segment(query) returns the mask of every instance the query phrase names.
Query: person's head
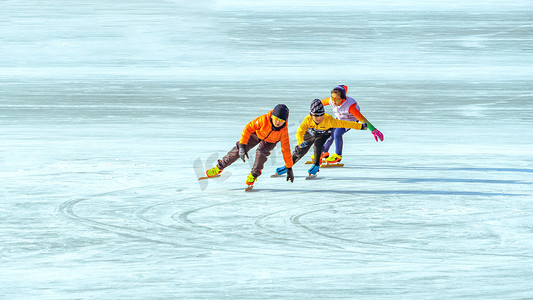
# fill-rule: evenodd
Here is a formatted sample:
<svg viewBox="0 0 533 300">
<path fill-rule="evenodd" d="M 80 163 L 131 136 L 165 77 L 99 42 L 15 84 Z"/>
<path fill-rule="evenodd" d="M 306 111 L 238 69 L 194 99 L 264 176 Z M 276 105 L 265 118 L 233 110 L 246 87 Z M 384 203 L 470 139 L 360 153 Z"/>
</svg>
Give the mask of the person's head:
<svg viewBox="0 0 533 300">
<path fill-rule="evenodd" d="M 346 98 L 347 88 L 348 90 L 347 86 L 343 85 L 339 85 L 332 89 L 331 94 L 331 99 L 335 105 L 340 105 Z"/>
<path fill-rule="evenodd" d="M 311 104 L 310 109 L 310 114 L 312 118 L 315 123 L 319 124 L 324 120 L 325 110 L 323 105 L 320 99 L 314 99 Z"/>
<path fill-rule="evenodd" d="M 289 115 L 289 110 L 287 106 L 283 104 L 279 104 L 273 109 L 271 118 L 273 126 L 276 127 L 281 127 L 285 124 L 288 119 Z"/>
</svg>

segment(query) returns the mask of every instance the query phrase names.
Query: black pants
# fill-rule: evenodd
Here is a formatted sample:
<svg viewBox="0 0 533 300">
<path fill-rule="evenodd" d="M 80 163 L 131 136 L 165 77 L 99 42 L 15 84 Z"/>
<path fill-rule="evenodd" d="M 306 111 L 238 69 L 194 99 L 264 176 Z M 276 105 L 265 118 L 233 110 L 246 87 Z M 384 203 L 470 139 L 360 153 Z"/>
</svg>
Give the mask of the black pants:
<svg viewBox="0 0 533 300">
<path fill-rule="evenodd" d="M 277 143 L 270 143 L 259 139 L 255 133 L 252 133 L 245 149 L 247 152 L 254 147 L 259 144 L 256 153 L 254 164 L 251 171 L 252 175 L 256 178 L 261 175 L 261 172 L 267 159 L 271 152 L 275 147 Z M 222 170 L 233 163 L 240 158 L 238 146 L 239 142 L 237 142 L 235 147 L 232 148 L 222 159 L 218 160 L 217 167 Z"/>
<path fill-rule="evenodd" d="M 308 141 L 308 146 L 300 149 L 300 146 L 296 146 L 294 151 L 292 155 L 293 162 L 294 164 L 304 156 L 314 144 L 314 156 L 313 165 L 320 165 L 320 160 L 325 142 L 328 140 L 331 135 L 331 131 L 327 131 L 323 133 L 313 135 L 308 132 L 304 133 L 304 141 Z"/>
</svg>

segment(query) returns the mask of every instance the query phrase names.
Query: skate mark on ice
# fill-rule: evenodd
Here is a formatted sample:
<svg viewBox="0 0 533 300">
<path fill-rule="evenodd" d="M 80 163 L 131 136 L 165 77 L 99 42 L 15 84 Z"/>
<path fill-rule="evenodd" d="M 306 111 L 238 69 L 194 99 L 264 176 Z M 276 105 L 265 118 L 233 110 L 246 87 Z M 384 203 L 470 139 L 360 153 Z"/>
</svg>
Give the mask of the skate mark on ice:
<svg viewBox="0 0 533 300">
<path fill-rule="evenodd" d="M 286 257 L 340 261 L 359 261 L 358 258 L 345 256 L 333 257 L 329 256 L 313 245 L 312 249 L 316 249 L 318 253 L 307 253 L 301 254 L 299 250 L 303 248 L 301 244 L 293 245 L 285 242 L 280 244 L 278 239 L 266 238 L 249 229 L 242 231 L 240 225 L 229 220 L 228 227 L 232 230 L 227 230 L 219 227 L 197 224 L 189 219 L 192 213 L 211 207 L 230 205 L 230 209 L 241 206 L 242 201 L 254 201 L 255 199 L 238 200 L 227 203 L 217 203 L 204 207 L 191 209 L 166 215 L 159 215 L 157 210 L 174 209 L 175 203 L 190 202 L 195 203 L 201 201 L 203 196 L 191 196 L 162 201 L 145 206 L 135 207 L 135 202 L 130 198 L 126 201 L 120 198 L 125 193 L 141 194 L 153 192 L 157 193 L 163 190 L 175 192 L 174 182 L 166 186 L 160 185 L 141 186 L 95 194 L 90 196 L 66 201 L 57 208 L 58 217 L 73 223 L 100 231 L 112 233 L 124 237 L 153 243 L 170 245 L 179 248 L 186 248 L 195 249 L 199 251 L 182 257 L 197 257 L 213 251 L 222 251 L 239 254 Z M 102 197 L 113 197 L 114 207 L 102 205 L 107 201 L 102 201 Z M 174 223 L 177 219 L 190 226 L 178 226 Z M 255 228 L 252 221 L 246 227 Z M 92 205 L 93 201 L 98 201 L 98 205 Z M 89 207 L 90 211 L 82 210 Z M 127 219 L 123 216 L 132 216 Z M 255 243 L 250 246 L 250 241 Z M 184 231 L 188 233 L 184 237 Z M 168 220 L 173 222 L 167 224 Z"/>
<path fill-rule="evenodd" d="M 454 220 L 448 223 L 436 224 L 431 223 L 427 224 L 411 222 L 405 230 L 407 232 L 413 232 L 412 228 L 423 228 L 432 227 L 433 234 L 441 234 L 446 237 L 446 232 L 453 232 L 449 238 L 457 240 L 457 243 L 466 242 L 470 239 L 478 238 L 480 242 L 484 242 L 479 248 L 468 251 L 455 248 L 446 249 L 446 245 L 424 245 L 424 239 L 419 237 L 411 237 L 407 236 L 403 239 L 400 235 L 394 239 L 386 236 L 377 241 L 366 241 L 360 238 L 356 238 L 344 237 L 337 234 L 326 232 L 315 227 L 316 222 L 304 222 L 302 219 L 317 213 L 323 213 L 325 209 L 317 209 L 298 214 L 291 217 L 291 222 L 295 225 L 320 236 L 345 242 L 349 244 L 355 243 L 374 246 L 380 248 L 386 251 L 386 248 L 394 248 L 412 251 L 420 251 L 432 253 L 438 253 L 479 256 L 516 257 L 531 258 L 533 255 L 521 252 L 517 252 L 499 251 L 498 247 L 501 243 L 501 239 L 500 235 L 489 229 L 482 231 L 476 227 L 478 223 L 482 223 L 488 221 L 494 221 L 494 219 L 489 218 L 479 221 L 464 221 L 472 215 L 466 214 L 457 216 L 459 221 Z M 388 226 L 378 222 L 377 224 L 366 224 L 366 226 L 354 227 L 349 228 L 356 232 L 361 229 L 370 228 L 380 229 L 385 232 L 392 230 Z M 378 219 L 369 212 L 360 212 L 359 215 L 371 215 L 366 219 Z M 418 247 L 405 245 L 399 245 L 399 243 L 415 243 L 422 244 Z M 471 224 L 472 229 L 466 232 L 464 231 L 465 224 Z M 338 223 L 341 224 L 346 218 L 340 217 Z M 436 227 L 442 232 L 434 233 Z M 463 236 L 456 237 L 457 233 L 465 234 Z M 427 240 L 435 241 L 436 237 L 432 237 Z M 328 220 L 334 218 L 327 215 Z M 484 247 L 492 247 L 489 251 Z M 332 226 L 325 226 L 328 228 L 336 228 Z M 369 237 L 368 233 L 361 235 Z M 337 208 L 338 211 L 342 211 L 342 208 Z M 396 228 L 393 230 L 401 230 L 401 228 Z M 485 214 L 490 216 L 491 212 Z M 520 218 L 527 216 L 517 216 Z M 399 224 L 394 224 L 395 228 Z M 519 251 L 525 249 L 516 249 Z"/>
</svg>

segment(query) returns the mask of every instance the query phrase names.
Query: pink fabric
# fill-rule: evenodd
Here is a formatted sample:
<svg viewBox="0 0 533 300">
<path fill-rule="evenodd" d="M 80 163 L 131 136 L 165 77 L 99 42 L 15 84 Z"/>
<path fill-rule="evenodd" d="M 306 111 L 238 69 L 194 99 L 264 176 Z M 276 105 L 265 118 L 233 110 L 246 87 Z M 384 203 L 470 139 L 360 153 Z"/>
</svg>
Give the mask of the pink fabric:
<svg viewBox="0 0 533 300">
<path fill-rule="evenodd" d="M 373 134 L 376 141 L 378 142 L 379 140 L 383 141 L 384 140 L 384 136 L 383 135 L 378 129 L 374 129 L 372 132 L 372 134 Z"/>
</svg>

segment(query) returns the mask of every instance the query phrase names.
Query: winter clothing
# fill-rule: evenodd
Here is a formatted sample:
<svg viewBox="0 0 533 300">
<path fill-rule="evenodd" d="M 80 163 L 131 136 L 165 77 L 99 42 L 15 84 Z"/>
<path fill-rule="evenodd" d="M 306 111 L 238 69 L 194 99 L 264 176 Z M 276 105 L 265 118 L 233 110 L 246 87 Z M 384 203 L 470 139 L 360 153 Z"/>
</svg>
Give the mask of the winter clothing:
<svg viewBox="0 0 533 300">
<path fill-rule="evenodd" d="M 343 135 L 351 129 L 343 128 L 336 128 L 333 133 L 331 137 L 328 139 L 324 145 L 324 151 L 329 151 L 330 146 L 332 145 L 333 141 L 335 141 L 335 153 L 339 155 L 342 155 L 343 143 Z"/>
<path fill-rule="evenodd" d="M 332 92 L 337 91 L 340 93 L 340 97 L 343 99 L 346 99 L 346 95 L 348 90 L 347 86 L 343 85 L 338 85 L 330 92 L 334 93 Z"/>
<path fill-rule="evenodd" d="M 291 181 L 291 184 L 294 180 L 294 174 L 292 168 L 287 168 L 287 181 Z"/>
<path fill-rule="evenodd" d="M 321 103 L 325 106 L 330 104 L 337 118 L 342 120 L 357 121 L 367 124 L 371 131 L 376 128 L 364 117 L 360 111 L 360 107 L 354 99 L 350 97 L 348 97 L 338 106 L 334 104 L 333 100 L 332 101 L 331 97 L 321 100 Z"/>
<path fill-rule="evenodd" d="M 277 143 L 270 143 L 260 139 L 258 137 L 255 133 L 251 134 L 247 145 L 246 146 L 246 151 L 248 151 L 258 145 L 259 145 L 256 151 L 256 155 L 252 169 L 252 174 L 256 177 L 260 176 L 265 163 L 267 160 L 271 152 L 275 147 Z M 231 149 L 223 158 L 218 161 L 217 166 L 220 170 L 222 170 L 232 164 L 239 159 L 239 149 L 237 145 Z"/>
<path fill-rule="evenodd" d="M 360 107 L 354 99 L 346 96 L 348 88 L 343 85 L 339 85 L 332 90 L 332 94 L 335 91 L 339 91 L 343 100 L 339 105 L 335 105 L 335 104 L 331 97 L 322 100 L 323 105 L 331 105 L 337 119 L 360 122 L 366 125 L 373 134 L 376 140 L 381 139 L 383 142 L 383 136 L 380 131 L 375 128 L 360 112 Z M 323 151 L 327 152 L 335 139 L 336 153 L 340 156 L 342 155 L 343 141 L 343 135 L 350 129 L 342 128 L 337 128 L 329 140 L 325 143 Z M 374 135 L 374 129 L 376 132 Z"/>
<path fill-rule="evenodd" d="M 212 168 L 207 170 L 206 172 L 206 176 L 209 177 L 213 177 L 219 175 L 222 171 L 216 166 Z"/>
<path fill-rule="evenodd" d="M 321 157 L 323 145 L 330 136 L 330 131 L 326 131 L 322 134 L 313 136 L 309 132 L 305 132 L 304 136 L 303 138 L 308 141 L 307 146 L 303 147 L 297 146 L 294 151 L 292 155 L 293 163 L 295 163 L 305 156 L 305 155 L 314 144 L 314 158 L 312 159 L 314 164 L 319 165 L 321 164 L 322 159 Z"/>
<path fill-rule="evenodd" d="M 244 144 L 240 144 L 239 142 L 238 146 L 239 152 L 239 156 L 243 161 L 244 162 L 246 161 L 245 158 L 249 158 L 248 153 L 247 155 L 246 145 Z"/>
<path fill-rule="evenodd" d="M 257 178 L 251 173 L 250 173 L 247 178 L 246 180 L 246 184 L 250 186 L 254 184 Z"/>
<path fill-rule="evenodd" d="M 324 106 L 320 100 L 318 99 L 314 99 L 311 104 L 310 109 L 310 114 L 314 116 L 319 116 L 324 114 L 325 112 Z"/>
<path fill-rule="evenodd" d="M 321 154 L 321 158 L 324 159 L 329 157 L 329 153 L 328 152 L 324 152 Z M 315 154 L 311 155 L 311 160 L 314 160 L 314 155 Z"/>
<path fill-rule="evenodd" d="M 255 160 L 250 174 L 255 178 L 261 175 L 261 172 L 272 150 L 276 147 L 277 143 L 281 141 L 281 149 L 286 167 L 290 169 L 293 165 L 292 157 L 290 151 L 290 146 L 288 133 L 288 129 L 285 122 L 281 127 L 274 127 L 271 121 L 273 110 L 265 114 L 260 116 L 247 124 L 242 133 L 239 141 L 223 158 L 219 160 L 216 167 L 220 170 L 222 170 L 236 161 L 237 159 L 247 157 L 248 151 L 258 145 Z M 288 108 L 284 105 L 275 107 L 282 117 L 288 118 Z"/>
<path fill-rule="evenodd" d="M 360 123 L 334 119 L 330 114 L 324 114 L 324 120 L 319 124 L 315 123 L 310 115 L 306 116 L 300 125 L 296 133 L 296 138 L 299 146 L 300 145 L 307 141 L 307 145 L 303 147 L 300 146 L 296 147 L 292 155 L 293 163 L 295 163 L 303 157 L 314 144 L 314 156 L 313 163 L 319 166 L 322 158 L 322 150 L 325 142 L 329 139 L 334 128 L 351 128 L 360 130 L 364 127 Z"/>
<path fill-rule="evenodd" d="M 326 163 L 330 164 L 335 163 L 337 163 L 341 161 L 342 160 L 342 156 L 340 155 L 338 155 L 335 153 L 333 154 L 329 157 L 326 159 Z"/>
<path fill-rule="evenodd" d="M 280 167 L 276 169 L 276 174 L 278 175 L 282 175 L 287 173 L 287 169 L 284 165 L 283 167 Z"/>
<path fill-rule="evenodd" d="M 286 124 L 288 123 L 284 123 L 281 127 L 277 128 L 273 126 L 271 121 L 272 111 L 255 119 L 246 125 L 242 133 L 239 143 L 243 144 L 247 144 L 251 134 L 256 133 L 257 137 L 261 140 L 271 143 L 276 143 L 281 140 L 281 146 L 284 159 L 286 163 L 287 167 L 292 167 L 290 160 L 290 146 L 289 141 L 288 130 Z"/>
<path fill-rule="evenodd" d="M 289 110 L 287 106 L 283 104 L 279 104 L 273 109 L 272 114 L 272 115 L 280 119 L 287 121 L 289 116 Z"/>
<path fill-rule="evenodd" d="M 384 136 L 383 135 L 378 129 L 374 129 L 373 131 L 372 129 L 372 133 L 374 136 L 377 143 L 378 141 L 378 139 L 382 141 L 384 140 Z"/>
<path fill-rule="evenodd" d="M 304 133 L 309 130 L 310 135 L 321 135 L 325 133 L 323 132 L 329 131 L 330 134 L 333 131 L 332 128 L 349 128 L 361 130 L 363 126 L 359 123 L 342 120 L 334 119 L 330 114 L 325 114 L 324 119 L 320 124 L 316 124 L 310 115 L 306 116 L 300 125 L 296 133 L 296 139 L 299 146 L 304 140 Z"/>
<path fill-rule="evenodd" d="M 308 171 L 309 174 L 312 175 L 317 174 L 315 173 L 319 172 L 320 166 L 318 165 L 313 165 Z"/>
</svg>

